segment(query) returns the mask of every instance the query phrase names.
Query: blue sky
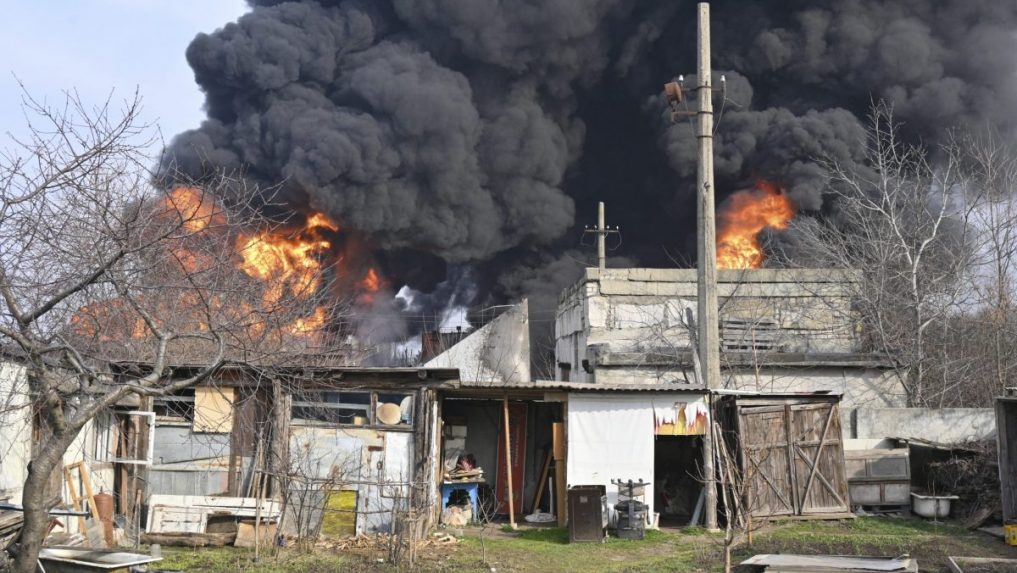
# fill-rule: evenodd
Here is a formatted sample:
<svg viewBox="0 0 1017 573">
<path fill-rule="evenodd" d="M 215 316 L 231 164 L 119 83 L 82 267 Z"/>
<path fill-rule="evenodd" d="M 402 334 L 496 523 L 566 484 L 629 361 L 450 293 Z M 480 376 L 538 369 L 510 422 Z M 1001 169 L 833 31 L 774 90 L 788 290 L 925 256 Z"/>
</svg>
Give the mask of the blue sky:
<svg viewBox="0 0 1017 573">
<path fill-rule="evenodd" d="M 204 116 L 202 111 L 203 95 L 195 83 L 184 54 L 187 45 L 197 33 L 213 31 L 241 15 L 247 7 L 242 0 L 0 0 L 0 43 L 0 147 L 9 147 L 8 132 L 24 134 L 24 121 L 20 106 L 20 92 L 13 74 L 17 75 L 34 96 L 55 103 L 62 98 L 62 90 L 76 89 L 87 103 L 100 103 L 112 89 L 121 100 L 138 88 L 144 100 L 144 118 L 159 125 L 167 140 L 180 131 L 197 126 Z"/>
</svg>

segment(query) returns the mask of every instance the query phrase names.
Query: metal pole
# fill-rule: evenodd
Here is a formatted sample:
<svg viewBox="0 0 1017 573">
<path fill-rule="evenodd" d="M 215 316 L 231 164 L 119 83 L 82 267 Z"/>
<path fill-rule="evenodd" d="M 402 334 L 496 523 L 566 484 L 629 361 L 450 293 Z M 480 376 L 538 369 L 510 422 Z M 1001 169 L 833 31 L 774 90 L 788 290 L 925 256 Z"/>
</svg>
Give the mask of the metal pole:
<svg viewBox="0 0 1017 573">
<path fill-rule="evenodd" d="M 720 385 L 716 253 L 716 231 L 714 201 L 712 78 L 710 44 L 709 4 L 701 1 L 698 5 L 698 46 L 697 93 L 698 97 L 697 134 L 699 155 L 697 179 L 697 212 L 698 224 L 697 259 L 698 281 L 697 297 L 699 320 L 698 349 L 704 384 L 708 391 Z M 705 518 L 707 529 L 717 529 L 717 497 L 713 453 L 712 411 L 711 407 L 709 424 L 703 440 L 703 471 L 705 475 Z"/>
<path fill-rule="evenodd" d="M 598 268 L 603 271 L 606 267 L 606 245 L 605 210 L 605 206 L 603 202 L 598 202 L 598 209 L 597 243 L 598 264 Z"/>
</svg>

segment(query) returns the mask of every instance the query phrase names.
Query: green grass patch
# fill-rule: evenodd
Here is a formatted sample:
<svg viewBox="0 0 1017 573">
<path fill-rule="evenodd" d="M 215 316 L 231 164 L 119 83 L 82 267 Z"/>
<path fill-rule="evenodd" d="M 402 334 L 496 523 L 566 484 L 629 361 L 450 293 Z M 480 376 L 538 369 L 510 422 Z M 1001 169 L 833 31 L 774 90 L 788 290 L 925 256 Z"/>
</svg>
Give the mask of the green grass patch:
<svg viewBox="0 0 1017 573">
<path fill-rule="evenodd" d="M 292 573 L 306 571 L 312 573 L 327 573 L 343 571 L 349 571 L 350 560 L 340 555 L 326 551 L 304 551 L 292 549 L 283 550 L 276 556 L 262 554 L 256 563 L 253 550 L 230 547 L 207 547 L 194 549 L 176 548 L 163 548 L 163 560 L 157 564 L 160 569 L 177 569 L 190 572 L 215 573 L 226 572 L 279 573 Z"/>
<path fill-rule="evenodd" d="M 457 544 L 420 550 L 413 571 L 432 572 L 488 573 L 493 566 L 499 573 L 526 572 L 610 573 L 631 572 L 715 573 L 721 571 L 723 559 L 723 536 L 709 533 L 701 528 L 671 529 L 647 532 L 646 540 L 632 541 L 611 537 L 604 543 L 569 543 L 567 528 L 523 528 L 519 530 L 488 528 L 481 541 L 479 529 L 471 529 Z M 917 519 L 860 518 L 853 520 L 826 522 L 772 522 L 756 534 L 753 547 L 738 546 L 734 555 L 735 564 L 756 553 L 842 554 L 892 556 L 909 553 L 917 558 L 923 571 L 944 570 L 947 555 L 1017 558 L 1017 551 L 994 538 L 950 525 L 934 524 Z M 393 573 L 401 570 L 378 560 L 386 555 L 384 550 L 340 552 L 327 549 L 303 551 L 292 548 L 283 550 L 278 557 L 267 556 L 255 564 L 252 550 L 227 548 L 163 549 L 165 559 L 159 567 L 200 573 L 251 572 L 257 573 L 336 572 Z"/>
</svg>

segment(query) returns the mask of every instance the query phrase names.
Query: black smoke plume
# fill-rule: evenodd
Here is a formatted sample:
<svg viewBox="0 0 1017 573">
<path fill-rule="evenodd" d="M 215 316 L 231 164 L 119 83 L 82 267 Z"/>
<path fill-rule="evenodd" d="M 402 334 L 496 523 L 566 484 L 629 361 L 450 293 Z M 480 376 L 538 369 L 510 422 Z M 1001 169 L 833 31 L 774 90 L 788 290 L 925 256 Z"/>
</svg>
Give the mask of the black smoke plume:
<svg viewBox="0 0 1017 573">
<path fill-rule="evenodd" d="M 609 224 L 621 226 L 624 242 L 618 254 L 644 266 L 673 266 L 674 257 L 693 258 L 695 142 L 690 123 L 668 124 L 660 92 L 663 82 L 695 69 L 695 3 L 609 0 L 480 0 L 258 1 L 236 22 L 194 39 L 186 55 L 207 98 L 208 120 L 172 140 L 170 158 L 185 172 L 198 178 L 213 168 L 242 169 L 255 184 L 281 185 L 293 210 L 321 209 L 371 243 L 390 281 L 428 291 L 443 280 L 446 265 L 475 267 L 478 305 L 530 294 L 553 306 L 553 291 L 571 282 L 589 251 L 577 251 L 582 224 L 592 223 L 597 200 L 607 201 Z M 725 0 L 712 3 L 714 64 L 728 79 L 727 103 L 719 105 L 716 164 L 719 199 L 763 176 L 784 186 L 803 210 L 822 209 L 824 178 L 814 159 L 823 154 L 847 162 L 862 158 L 865 115 L 874 98 L 892 100 L 906 136 L 933 143 L 955 125 L 991 126 L 1011 137 L 1017 106 L 1017 3 L 994 0 L 774 0 L 755 2 Z"/>
</svg>

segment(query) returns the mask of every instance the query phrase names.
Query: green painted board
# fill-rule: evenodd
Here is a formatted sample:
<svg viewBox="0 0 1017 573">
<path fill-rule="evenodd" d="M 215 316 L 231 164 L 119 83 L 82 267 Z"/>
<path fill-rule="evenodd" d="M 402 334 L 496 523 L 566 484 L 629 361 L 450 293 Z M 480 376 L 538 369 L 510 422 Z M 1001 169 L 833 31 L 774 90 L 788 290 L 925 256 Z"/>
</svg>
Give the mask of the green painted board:
<svg viewBox="0 0 1017 573">
<path fill-rule="evenodd" d="M 353 490 L 332 490 L 329 494 L 325 506 L 326 511 L 323 516 L 321 530 L 321 534 L 327 536 L 352 536 L 356 534 L 356 518 L 357 492 Z"/>
</svg>

